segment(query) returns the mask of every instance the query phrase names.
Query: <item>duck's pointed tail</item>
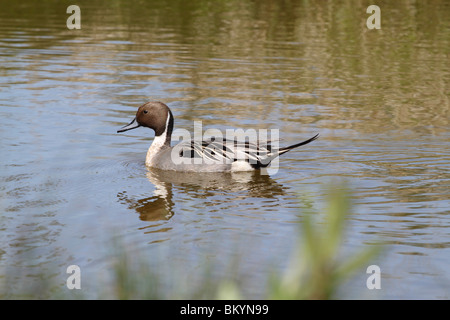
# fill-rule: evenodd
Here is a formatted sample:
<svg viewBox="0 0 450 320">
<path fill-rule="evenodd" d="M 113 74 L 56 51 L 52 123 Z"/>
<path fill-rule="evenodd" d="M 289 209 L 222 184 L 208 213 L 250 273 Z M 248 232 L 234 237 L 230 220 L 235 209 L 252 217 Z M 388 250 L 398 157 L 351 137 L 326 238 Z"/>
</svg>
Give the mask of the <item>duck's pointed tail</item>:
<svg viewBox="0 0 450 320">
<path fill-rule="evenodd" d="M 285 153 L 291 150 L 300 146 L 305 145 L 315 140 L 319 137 L 319 134 L 317 134 L 311 138 L 299 143 L 286 147 L 280 148 L 279 151 L 278 155 L 284 154 Z"/>
</svg>

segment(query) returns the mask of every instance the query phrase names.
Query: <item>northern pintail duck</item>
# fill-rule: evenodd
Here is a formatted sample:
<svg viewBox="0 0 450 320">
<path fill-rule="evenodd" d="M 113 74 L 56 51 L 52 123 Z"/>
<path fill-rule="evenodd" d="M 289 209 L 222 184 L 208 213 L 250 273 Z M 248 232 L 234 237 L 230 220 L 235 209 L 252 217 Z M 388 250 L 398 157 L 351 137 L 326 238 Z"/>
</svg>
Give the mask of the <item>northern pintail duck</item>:
<svg viewBox="0 0 450 320">
<path fill-rule="evenodd" d="M 155 137 L 148 150 L 145 162 L 147 166 L 165 170 L 205 172 L 220 172 L 249 171 L 267 167 L 273 159 L 295 148 L 309 143 L 317 138 L 318 134 L 307 140 L 287 147 L 276 148 L 270 141 L 252 142 L 236 140 L 229 140 L 213 137 L 207 140 L 199 141 L 195 140 L 183 141 L 175 146 L 171 147 L 171 137 L 174 125 L 174 118 L 172 112 L 166 104 L 159 102 L 148 102 L 138 108 L 135 118 L 127 125 L 119 129 L 118 133 L 137 128 L 142 126 L 154 129 Z"/>
</svg>

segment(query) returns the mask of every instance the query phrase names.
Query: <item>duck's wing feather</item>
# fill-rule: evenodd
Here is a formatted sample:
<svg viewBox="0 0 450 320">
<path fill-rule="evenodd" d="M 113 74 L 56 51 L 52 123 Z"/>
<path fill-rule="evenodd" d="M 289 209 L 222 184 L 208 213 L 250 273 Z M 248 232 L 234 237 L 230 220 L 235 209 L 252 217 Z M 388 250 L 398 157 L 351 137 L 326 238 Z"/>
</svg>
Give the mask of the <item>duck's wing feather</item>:
<svg viewBox="0 0 450 320">
<path fill-rule="evenodd" d="M 269 144 L 254 143 L 246 141 L 211 138 L 203 141 L 193 140 L 181 142 L 177 147 L 180 148 L 180 156 L 191 158 L 203 158 L 211 161 L 215 161 L 223 163 L 231 163 L 240 160 L 248 161 L 251 163 L 257 163 L 261 161 L 261 159 L 267 158 L 267 156 L 271 151 L 271 145 Z"/>
<path fill-rule="evenodd" d="M 256 143 L 236 139 L 232 140 L 212 137 L 203 141 L 195 140 L 185 141 L 176 146 L 180 149 L 180 156 L 190 158 L 202 158 L 211 162 L 230 163 L 237 161 L 246 161 L 256 168 L 268 166 L 272 160 L 280 155 L 293 149 L 311 142 L 317 138 L 318 134 L 313 137 L 302 142 L 287 147 L 279 148 L 272 147 L 272 141 L 259 141 Z"/>
</svg>

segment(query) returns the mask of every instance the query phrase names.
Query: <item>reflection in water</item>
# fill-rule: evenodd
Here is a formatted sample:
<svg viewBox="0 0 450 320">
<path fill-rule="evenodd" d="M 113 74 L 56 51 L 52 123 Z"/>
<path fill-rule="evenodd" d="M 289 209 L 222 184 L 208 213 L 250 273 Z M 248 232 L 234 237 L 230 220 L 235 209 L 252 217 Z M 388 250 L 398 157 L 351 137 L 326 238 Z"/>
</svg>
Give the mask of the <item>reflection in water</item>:
<svg viewBox="0 0 450 320">
<path fill-rule="evenodd" d="M 269 176 L 260 171 L 248 172 L 216 173 L 210 174 L 190 172 L 180 172 L 160 170 L 153 168 L 148 168 L 146 176 L 155 187 L 152 196 L 140 199 L 133 199 L 128 196 L 126 191 L 118 193 L 119 202 L 127 204 L 130 209 L 134 209 L 139 214 L 139 218 L 143 221 L 150 221 L 169 220 L 174 214 L 174 195 L 173 188 L 175 187 L 182 192 L 195 190 L 193 197 L 204 198 L 205 192 L 213 190 L 234 193 L 239 193 L 240 198 L 244 195 L 248 197 L 269 198 L 274 198 L 284 193 L 283 187 Z"/>
<path fill-rule="evenodd" d="M 157 195 L 149 197 L 136 200 L 128 198 L 126 191 L 124 191 L 117 194 L 120 202 L 128 204 L 128 209 L 135 209 L 139 214 L 139 218 L 143 221 L 150 221 L 169 220 L 173 215 L 173 205 L 171 191 L 170 195 L 162 196 Z"/>
</svg>

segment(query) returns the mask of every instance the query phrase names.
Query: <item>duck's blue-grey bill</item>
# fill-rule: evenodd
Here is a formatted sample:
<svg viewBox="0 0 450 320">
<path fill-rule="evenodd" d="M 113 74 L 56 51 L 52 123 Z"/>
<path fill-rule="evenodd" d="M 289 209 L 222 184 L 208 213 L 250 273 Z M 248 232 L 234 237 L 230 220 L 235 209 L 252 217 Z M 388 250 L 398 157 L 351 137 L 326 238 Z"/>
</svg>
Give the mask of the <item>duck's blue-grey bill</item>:
<svg viewBox="0 0 450 320">
<path fill-rule="evenodd" d="M 120 133 L 128 130 L 134 129 L 139 127 L 141 125 L 136 121 L 136 117 L 132 122 L 127 125 L 123 127 L 116 131 L 118 132 L 116 133 Z"/>
</svg>

